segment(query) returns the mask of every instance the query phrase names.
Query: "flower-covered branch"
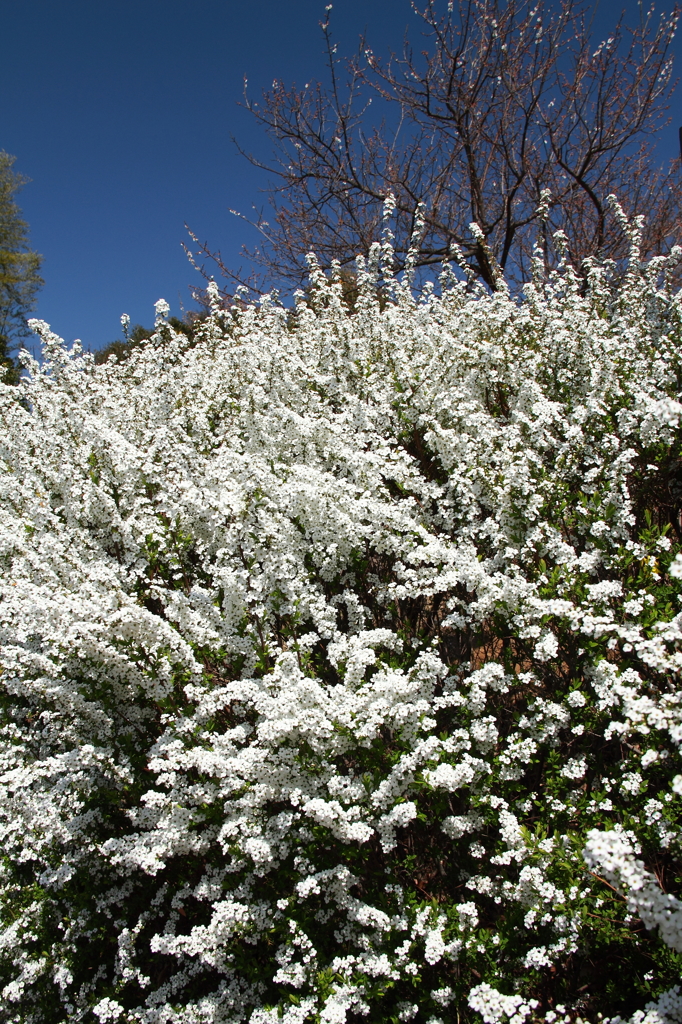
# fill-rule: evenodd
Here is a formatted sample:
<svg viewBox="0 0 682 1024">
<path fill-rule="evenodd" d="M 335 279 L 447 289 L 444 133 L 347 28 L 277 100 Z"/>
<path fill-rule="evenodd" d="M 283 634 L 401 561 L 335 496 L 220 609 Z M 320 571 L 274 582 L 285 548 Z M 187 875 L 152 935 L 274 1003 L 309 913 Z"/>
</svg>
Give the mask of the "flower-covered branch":
<svg viewBox="0 0 682 1024">
<path fill-rule="evenodd" d="M 341 277 L 322 273 L 311 257 L 311 290 L 290 311 L 269 296 L 257 306 L 214 310 L 189 338 L 174 331 L 160 302 L 155 333 L 122 361 L 100 365 L 35 322 L 45 354 L 17 387 L 0 388 L 0 908 L 0 1020 L 12 1024 L 341 1022 L 595 1020 L 598 1016 L 668 1021 L 682 1019 L 675 983 L 680 974 L 682 667 L 681 310 L 665 279 L 678 254 L 640 266 L 637 227 L 625 227 L 633 253 L 625 283 L 611 284 L 608 266 L 590 265 L 587 289 L 567 264 L 515 297 L 502 288 L 489 295 L 443 267 L 440 285 L 413 296 L 407 283 L 388 277 L 388 242 L 359 264 L 356 308 L 344 304 Z"/>
</svg>

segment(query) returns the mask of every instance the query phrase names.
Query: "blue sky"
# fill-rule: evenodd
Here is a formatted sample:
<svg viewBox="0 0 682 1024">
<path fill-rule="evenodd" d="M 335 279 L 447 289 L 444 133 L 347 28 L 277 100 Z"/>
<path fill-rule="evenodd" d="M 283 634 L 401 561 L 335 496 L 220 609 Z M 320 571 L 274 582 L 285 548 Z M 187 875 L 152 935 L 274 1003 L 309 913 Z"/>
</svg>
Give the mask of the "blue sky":
<svg viewBox="0 0 682 1024">
<path fill-rule="evenodd" d="M 156 299 L 166 297 L 175 315 L 191 303 L 188 286 L 199 279 L 184 256 L 185 222 L 235 264 L 242 242 L 251 241 L 246 226 L 228 212 L 235 207 L 248 215 L 253 204 L 261 205 L 264 180 L 234 149 L 232 134 L 248 149 L 267 153 L 268 143 L 240 105 L 244 74 L 254 98 L 276 78 L 302 84 L 325 73 L 320 24 L 326 0 L 58 0 L 0 0 L 0 32 L 2 36 L 0 148 L 17 156 L 16 169 L 31 178 L 19 200 L 31 228 L 32 246 L 44 255 L 44 285 L 36 313 L 69 341 L 78 337 L 93 350 L 120 335 L 120 315 L 128 312 L 133 322 L 151 323 Z M 332 22 L 341 53 L 351 53 L 363 30 L 376 53 L 399 48 L 406 26 L 417 24 L 408 0 L 335 0 Z M 679 114 L 672 110 L 675 121 L 660 143 L 661 158 L 676 155 Z M 595 28 L 606 27 L 621 6 L 600 3 Z"/>
</svg>

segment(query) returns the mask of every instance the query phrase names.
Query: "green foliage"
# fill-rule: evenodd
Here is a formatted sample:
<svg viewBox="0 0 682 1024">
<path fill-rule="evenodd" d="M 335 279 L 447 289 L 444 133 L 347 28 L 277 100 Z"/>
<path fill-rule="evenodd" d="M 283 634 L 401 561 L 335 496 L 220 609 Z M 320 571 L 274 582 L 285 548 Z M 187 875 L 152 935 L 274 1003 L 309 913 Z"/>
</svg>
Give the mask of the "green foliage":
<svg viewBox="0 0 682 1024">
<path fill-rule="evenodd" d="M 153 329 L 148 329 L 140 324 L 135 324 L 131 330 L 126 331 L 124 339 L 116 339 L 94 354 L 95 363 L 99 365 L 106 363 L 112 355 L 120 362 L 126 360 L 134 350 L 140 347 L 144 341 L 150 338 L 154 333 Z M 186 320 L 175 317 L 170 317 L 167 322 L 176 331 L 191 339 L 193 336 L 194 325 Z"/>
<path fill-rule="evenodd" d="M 16 158 L 0 150 L 0 379 L 5 383 L 16 383 L 19 378 L 19 371 L 11 353 L 21 339 L 30 333 L 26 323 L 26 316 L 35 306 L 36 294 L 44 282 L 39 274 L 42 257 L 29 247 L 27 223 L 21 217 L 21 212 L 15 200 L 16 194 L 28 180 L 12 169 Z"/>
</svg>

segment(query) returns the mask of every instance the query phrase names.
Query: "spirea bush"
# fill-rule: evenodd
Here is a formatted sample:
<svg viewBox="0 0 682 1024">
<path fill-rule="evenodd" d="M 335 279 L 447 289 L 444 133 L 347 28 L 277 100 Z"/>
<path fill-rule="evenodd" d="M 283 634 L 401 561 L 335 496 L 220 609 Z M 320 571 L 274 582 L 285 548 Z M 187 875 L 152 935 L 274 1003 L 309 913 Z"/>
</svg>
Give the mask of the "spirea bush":
<svg viewBox="0 0 682 1024">
<path fill-rule="evenodd" d="M 388 242 L 360 266 L 355 308 L 343 302 L 341 275 L 330 281 L 311 263 L 311 287 L 291 311 L 271 297 L 256 305 L 214 309 L 191 340 L 171 329 L 160 301 L 155 334 L 124 361 L 99 365 L 34 321 L 45 353 L 20 384 L 0 391 L 1 893 L 0 1020 L 13 1024 L 237 1024 L 390 1022 L 515 1024 L 606 1019 L 656 1024 L 682 1020 L 681 778 L 681 300 L 665 280 L 680 251 L 640 266 L 637 227 L 625 227 L 633 249 L 626 274 L 593 263 L 584 282 L 566 262 L 515 297 L 502 286 L 488 295 L 444 267 L 439 285 L 414 294 L 408 280 L 390 280 Z"/>
</svg>

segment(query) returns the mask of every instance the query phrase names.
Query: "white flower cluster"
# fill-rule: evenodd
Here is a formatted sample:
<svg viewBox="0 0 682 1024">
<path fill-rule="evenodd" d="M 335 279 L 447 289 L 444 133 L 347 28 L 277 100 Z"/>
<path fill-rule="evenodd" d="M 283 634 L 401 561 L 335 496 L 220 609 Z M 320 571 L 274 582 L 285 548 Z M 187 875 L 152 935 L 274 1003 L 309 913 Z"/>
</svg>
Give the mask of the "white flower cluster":
<svg viewBox="0 0 682 1024">
<path fill-rule="evenodd" d="M 682 903 L 672 895 L 663 892 L 657 879 L 644 868 L 643 862 L 635 857 L 631 843 L 622 833 L 616 831 L 602 832 L 593 829 L 588 835 L 584 853 L 585 859 L 589 866 L 603 873 L 610 884 L 627 897 L 629 910 L 638 916 L 648 930 L 658 928 L 665 943 L 678 952 L 682 951 Z"/>
<path fill-rule="evenodd" d="M 414 297 L 407 282 L 392 281 L 387 243 L 358 265 L 358 301 L 348 309 L 339 274 L 327 280 L 311 259 L 311 290 L 289 311 L 270 298 L 247 308 L 215 309 L 189 339 L 167 324 L 168 304 L 157 302 L 156 333 L 125 360 L 100 366 L 35 322 L 44 350 L 18 387 L 0 387 L 0 1019 L 7 1024 L 251 1024 L 452 1019 L 506 1022 L 620 1019 L 649 1024 L 681 1020 L 674 982 L 680 967 L 680 906 L 674 893 L 681 860 L 682 637 L 679 496 L 682 304 L 664 281 L 672 260 L 639 266 L 634 228 L 631 267 L 620 285 L 595 263 L 585 287 L 567 265 L 529 286 L 523 297 L 479 291 L 444 267 L 439 284 Z"/>
<path fill-rule="evenodd" d="M 468 1000 L 469 1006 L 480 1014 L 484 1024 L 497 1024 L 501 1021 L 507 1021 L 511 1024 L 523 1024 L 538 1004 L 537 1000 L 526 1001 L 518 995 L 510 996 L 504 995 L 486 983 L 481 983 L 471 990 Z"/>
</svg>

